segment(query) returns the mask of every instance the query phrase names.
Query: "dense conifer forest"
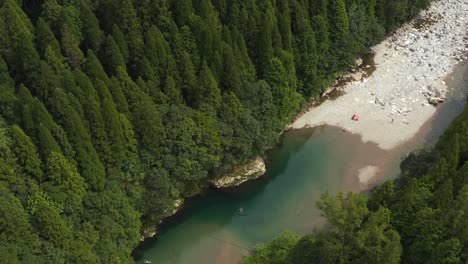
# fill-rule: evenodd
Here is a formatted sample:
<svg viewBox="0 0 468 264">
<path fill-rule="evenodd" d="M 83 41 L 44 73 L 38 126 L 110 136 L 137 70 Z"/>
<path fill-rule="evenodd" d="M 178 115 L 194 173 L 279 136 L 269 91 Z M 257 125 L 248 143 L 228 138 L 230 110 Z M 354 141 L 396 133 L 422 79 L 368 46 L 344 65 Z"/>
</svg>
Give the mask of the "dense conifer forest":
<svg viewBox="0 0 468 264">
<path fill-rule="evenodd" d="M 276 143 L 280 132 L 305 102 L 322 92 L 340 72 L 349 68 L 356 55 L 426 7 L 428 0 L 114 0 L 0 0 L 0 258 L 2 263 L 132 263 L 131 251 L 139 243 L 141 230 L 157 223 L 173 209 L 175 199 L 195 193 L 211 179 L 227 171 Z M 404 238 L 406 228 L 421 230 L 417 236 L 427 235 L 443 248 L 454 249 L 453 257 L 457 258 L 461 240 L 439 240 L 433 237 L 446 231 L 427 222 L 458 213 L 442 209 L 446 203 L 457 204 L 462 184 L 453 178 L 451 182 L 435 173 L 418 179 L 414 170 L 426 172 L 428 164 L 411 169 L 403 181 L 384 185 L 366 208 L 366 199 L 358 195 L 337 198 L 325 197 L 322 207 L 326 210 L 340 201 L 356 202 L 359 209 L 367 212 L 365 222 L 375 217 L 380 229 L 374 229 L 391 249 L 399 249 L 397 229 Z M 398 218 L 398 222 L 390 222 L 390 209 L 407 217 L 406 210 L 416 210 L 423 221 L 409 224 L 407 218 Z M 385 195 L 405 191 L 406 185 L 417 190 L 417 197 L 407 196 L 408 201 Z M 452 156 L 436 167 L 453 176 L 456 160 Z M 332 242 L 339 235 L 346 240 L 348 229 L 338 229 L 332 232 L 319 235 Z M 415 245 L 416 238 L 401 241 L 410 244 L 425 258 L 428 245 Z M 298 246 L 313 248 L 318 240 L 314 237 L 302 239 Z M 444 199 L 431 199 L 432 190 L 440 183 L 444 186 L 439 193 Z M 450 224 L 451 232 L 463 234 Z M 379 204 L 388 204 L 388 208 L 379 209 Z M 449 191 L 455 200 L 445 196 Z M 414 162 L 426 156 L 416 156 Z"/>
<path fill-rule="evenodd" d="M 451 125 L 432 150 L 424 150 L 416 154 L 410 154 L 401 164 L 401 175 L 398 179 L 387 182 L 371 191 L 369 195 L 351 193 L 332 196 L 325 192 L 317 204 L 328 223 L 324 229 L 316 230 L 311 234 L 301 237 L 289 232 L 284 233 L 272 242 L 258 247 L 255 254 L 246 259 L 243 263 L 248 264 L 278 263 L 287 264 L 328 263 L 460 263 L 467 263 L 468 258 L 468 105 Z"/>
</svg>

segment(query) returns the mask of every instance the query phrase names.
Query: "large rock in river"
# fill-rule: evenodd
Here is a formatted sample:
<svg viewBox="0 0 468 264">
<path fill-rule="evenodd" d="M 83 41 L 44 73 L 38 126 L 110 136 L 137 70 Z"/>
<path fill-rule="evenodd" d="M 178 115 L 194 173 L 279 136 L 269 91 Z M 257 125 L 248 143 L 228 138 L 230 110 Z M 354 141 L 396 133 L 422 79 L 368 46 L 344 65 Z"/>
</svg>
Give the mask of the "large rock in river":
<svg viewBox="0 0 468 264">
<path fill-rule="evenodd" d="M 216 179 L 211 182 L 214 187 L 219 188 L 235 187 L 247 181 L 257 179 L 263 175 L 266 171 L 266 167 L 265 162 L 262 158 L 258 156 L 253 160 L 237 168 L 231 173 L 222 177 Z"/>
</svg>

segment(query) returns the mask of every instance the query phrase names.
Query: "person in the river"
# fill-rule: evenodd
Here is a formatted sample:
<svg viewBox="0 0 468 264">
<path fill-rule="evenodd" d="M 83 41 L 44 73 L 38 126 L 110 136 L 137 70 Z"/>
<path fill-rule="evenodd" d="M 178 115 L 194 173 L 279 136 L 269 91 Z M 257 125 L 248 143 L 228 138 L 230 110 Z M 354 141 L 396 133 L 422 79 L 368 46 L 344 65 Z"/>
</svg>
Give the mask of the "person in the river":
<svg viewBox="0 0 468 264">
<path fill-rule="evenodd" d="M 238 209 L 238 213 L 236 213 L 240 216 L 242 216 L 246 215 L 244 211 L 244 209 L 245 208 L 241 207 Z"/>
</svg>

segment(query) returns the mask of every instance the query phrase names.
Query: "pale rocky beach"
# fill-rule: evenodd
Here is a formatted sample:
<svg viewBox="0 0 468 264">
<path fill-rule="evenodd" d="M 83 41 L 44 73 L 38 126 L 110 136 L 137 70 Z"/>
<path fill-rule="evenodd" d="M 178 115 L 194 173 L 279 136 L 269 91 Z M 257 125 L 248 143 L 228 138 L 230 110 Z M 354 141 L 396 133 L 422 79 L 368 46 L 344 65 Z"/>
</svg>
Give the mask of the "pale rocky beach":
<svg viewBox="0 0 468 264">
<path fill-rule="evenodd" d="M 295 121 L 289 128 L 296 129 L 326 125 L 336 126 L 355 134 L 360 134 L 364 142 L 370 141 L 378 144 L 381 149 L 389 150 L 412 138 L 436 111 L 436 105 L 444 101 L 448 88 L 444 80 L 452 71 L 456 65 L 466 59 L 468 38 L 467 32 L 468 24 L 468 0 L 441 0 L 433 2 L 428 10 L 421 12 L 420 16 L 411 22 L 405 25 L 381 43 L 372 48 L 376 69 L 370 76 L 347 84 L 342 88 L 346 93 L 334 100 L 327 100 L 317 107 L 311 109 Z M 354 114 L 360 116 L 358 121 L 351 120 Z"/>
</svg>

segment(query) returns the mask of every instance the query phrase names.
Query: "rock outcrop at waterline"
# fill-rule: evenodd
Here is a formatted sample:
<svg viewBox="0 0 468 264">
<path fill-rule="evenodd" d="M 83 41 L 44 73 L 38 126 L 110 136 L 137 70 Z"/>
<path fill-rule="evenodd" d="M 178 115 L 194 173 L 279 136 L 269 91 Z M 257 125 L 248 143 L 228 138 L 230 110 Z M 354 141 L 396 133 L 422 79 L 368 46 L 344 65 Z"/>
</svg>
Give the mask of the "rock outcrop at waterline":
<svg viewBox="0 0 468 264">
<path fill-rule="evenodd" d="M 263 175 L 266 171 L 266 166 L 265 162 L 261 157 L 257 156 L 256 158 L 243 165 L 236 168 L 233 172 L 229 174 L 216 179 L 210 183 L 216 188 L 222 188 L 235 187 L 247 181 L 257 179 Z"/>
<path fill-rule="evenodd" d="M 157 227 L 164 221 L 162 220 L 161 220 L 157 223 L 158 224 L 147 228 L 142 231 L 140 241 L 143 241 L 148 238 L 151 238 L 157 235 L 158 231 Z M 165 216 L 163 217 L 169 217 L 175 215 L 179 210 L 182 206 L 184 202 L 184 199 L 180 198 L 174 201 L 174 203 L 173 208 L 169 209 L 165 211 Z"/>
<path fill-rule="evenodd" d="M 266 165 L 264 159 L 258 156 L 250 161 L 240 166 L 230 173 L 214 180 L 210 183 L 216 188 L 225 188 L 236 187 L 247 181 L 254 180 L 259 178 L 265 174 L 266 170 Z M 164 221 L 162 220 L 156 225 L 147 228 L 142 231 L 140 240 L 143 241 L 148 238 L 151 238 L 157 235 L 158 231 L 157 226 L 161 224 Z M 166 211 L 165 217 L 169 217 L 175 215 L 180 209 L 184 203 L 184 199 L 180 198 L 174 201 L 174 205 L 172 209 Z"/>
</svg>

